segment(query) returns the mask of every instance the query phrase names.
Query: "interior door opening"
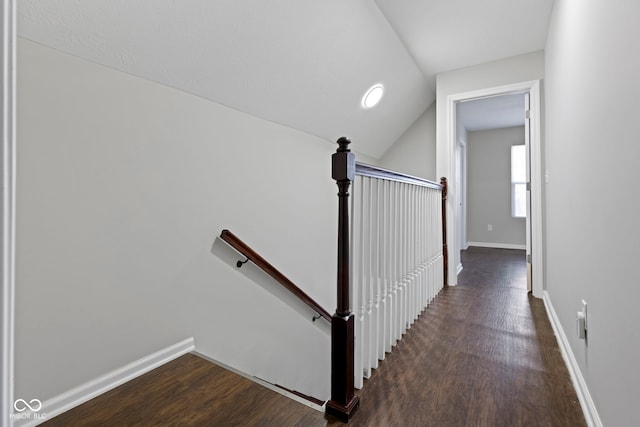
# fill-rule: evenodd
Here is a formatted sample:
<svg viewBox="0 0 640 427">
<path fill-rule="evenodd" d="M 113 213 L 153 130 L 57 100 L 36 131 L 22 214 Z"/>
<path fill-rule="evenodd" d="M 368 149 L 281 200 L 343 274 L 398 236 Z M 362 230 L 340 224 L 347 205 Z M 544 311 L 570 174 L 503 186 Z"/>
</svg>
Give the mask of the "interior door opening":
<svg viewBox="0 0 640 427">
<path fill-rule="evenodd" d="M 448 142 L 451 155 L 450 174 L 453 178 L 454 199 L 451 203 L 454 223 L 451 227 L 452 241 L 456 246 L 450 249 L 450 258 L 454 258 L 455 270 L 450 271 L 450 275 L 460 272 L 462 268 L 460 251 L 466 248 L 470 241 L 466 223 L 473 213 L 467 211 L 467 170 L 469 162 L 468 154 L 469 150 L 465 125 L 458 116 L 458 107 L 475 101 L 486 100 L 497 103 L 501 100 L 518 98 L 521 106 L 519 113 L 520 123 L 524 127 L 526 151 L 527 177 L 527 214 L 525 220 L 525 241 L 522 249 L 526 249 L 527 267 L 527 288 L 537 297 L 542 297 L 543 287 L 542 270 L 541 186 L 540 131 L 539 81 L 534 81 L 458 94 L 449 97 L 449 119 Z"/>
</svg>

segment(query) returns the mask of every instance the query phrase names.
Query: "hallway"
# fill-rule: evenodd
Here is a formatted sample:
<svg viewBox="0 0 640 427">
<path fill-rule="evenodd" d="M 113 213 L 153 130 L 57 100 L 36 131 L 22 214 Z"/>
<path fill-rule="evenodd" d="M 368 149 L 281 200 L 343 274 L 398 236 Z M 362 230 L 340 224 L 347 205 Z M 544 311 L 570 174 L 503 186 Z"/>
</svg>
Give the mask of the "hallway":
<svg viewBox="0 0 640 427">
<path fill-rule="evenodd" d="M 351 422 L 351 426 L 485 426 L 489 427 L 542 426 L 582 426 L 586 425 L 574 390 L 546 314 L 543 302 L 526 294 L 524 251 L 480 248 L 470 248 L 462 253 L 464 269 L 459 278 L 459 285 L 443 290 L 358 393 L 362 403 Z M 314 426 L 341 425 L 336 419 L 326 420 L 324 414 L 287 399 L 237 376 L 233 376 L 201 359 L 187 355 L 50 421 L 51 426 L 163 425 Z M 186 378 L 197 370 L 193 384 L 186 384 Z M 182 372 L 177 367 L 183 358 L 186 362 Z"/>
<path fill-rule="evenodd" d="M 360 393 L 362 404 L 361 413 L 355 416 L 352 425 L 365 426 L 553 426 L 584 426 L 585 422 L 579 403 L 546 313 L 543 301 L 532 297 L 526 292 L 526 268 L 524 251 L 471 247 L 462 253 L 463 270 L 458 277 L 458 285 L 444 289 L 365 385 Z"/>
</svg>

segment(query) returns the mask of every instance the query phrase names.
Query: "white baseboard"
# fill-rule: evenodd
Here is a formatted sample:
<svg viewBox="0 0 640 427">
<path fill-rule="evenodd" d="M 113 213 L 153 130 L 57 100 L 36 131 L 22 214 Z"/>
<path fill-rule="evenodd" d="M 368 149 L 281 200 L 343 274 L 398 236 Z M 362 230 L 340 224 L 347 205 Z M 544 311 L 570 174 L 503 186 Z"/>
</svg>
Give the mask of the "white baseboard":
<svg viewBox="0 0 640 427">
<path fill-rule="evenodd" d="M 43 402 L 40 410 L 35 413 L 31 411 L 26 411 L 16 414 L 14 420 L 14 427 L 29 427 L 38 425 L 93 398 L 167 363 L 195 349 L 194 338 L 189 338 L 142 358 L 104 375 Z"/>
<path fill-rule="evenodd" d="M 545 290 L 543 293 L 543 299 L 549 319 L 557 339 L 564 361 L 567 366 L 582 409 L 588 426 L 593 427 L 602 427 L 602 423 L 579 366 L 571 348 L 569 342 L 555 311 L 550 299 L 549 293 Z"/>
<path fill-rule="evenodd" d="M 480 247 L 496 248 L 505 249 L 511 249 L 526 250 L 526 245 L 514 244 L 500 243 L 478 242 L 467 242 L 467 248 L 471 246 Z"/>
</svg>

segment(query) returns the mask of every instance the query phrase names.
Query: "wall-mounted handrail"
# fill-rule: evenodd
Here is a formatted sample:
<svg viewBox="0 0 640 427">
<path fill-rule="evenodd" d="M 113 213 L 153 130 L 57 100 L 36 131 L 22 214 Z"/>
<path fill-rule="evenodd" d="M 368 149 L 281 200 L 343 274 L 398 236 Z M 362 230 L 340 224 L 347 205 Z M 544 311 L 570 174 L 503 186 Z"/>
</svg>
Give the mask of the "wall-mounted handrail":
<svg viewBox="0 0 640 427">
<path fill-rule="evenodd" d="M 330 314 L 312 298 L 296 285 L 276 268 L 230 231 L 225 229 L 220 233 L 220 238 L 227 243 L 288 290 L 309 307 L 328 322 L 331 323 L 332 319 Z M 247 261 L 239 261 L 239 267 Z"/>
</svg>

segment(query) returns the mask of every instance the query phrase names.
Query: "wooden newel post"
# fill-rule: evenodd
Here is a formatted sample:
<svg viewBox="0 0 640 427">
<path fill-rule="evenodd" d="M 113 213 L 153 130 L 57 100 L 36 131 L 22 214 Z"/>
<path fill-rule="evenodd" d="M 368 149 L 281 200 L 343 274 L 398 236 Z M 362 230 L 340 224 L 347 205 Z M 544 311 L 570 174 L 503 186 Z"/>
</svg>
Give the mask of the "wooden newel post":
<svg viewBox="0 0 640 427">
<path fill-rule="evenodd" d="M 347 422 L 359 404 L 359 397 L 355 395 L 354 382 L 354 317 L 350 309 L 350 298 L 349 217 L 348 190 L 355 177 L 355 156 L 349 149 L 350 140 L 342 136 L 337 142 L 340 146 L 332 156 L 332 178 L 337 181 L 339 202 L 338 211 L 338 235 L 337 294 L 337 309 L 332 318 L 331 359 L 331 399 L 326 406 L 326 412 Z"/>
<path fill-rule="evenodd" d="M 443 257 L 444 271 L 443 282 L 444 286 L 448 286 L 448 258 L 447 235 L 447 222 L 446 215 L 447 193 L 447 178 L 441 176 L 440 182 L 442 189 L 442 230 L 443 252 Z"/>
</svg>

